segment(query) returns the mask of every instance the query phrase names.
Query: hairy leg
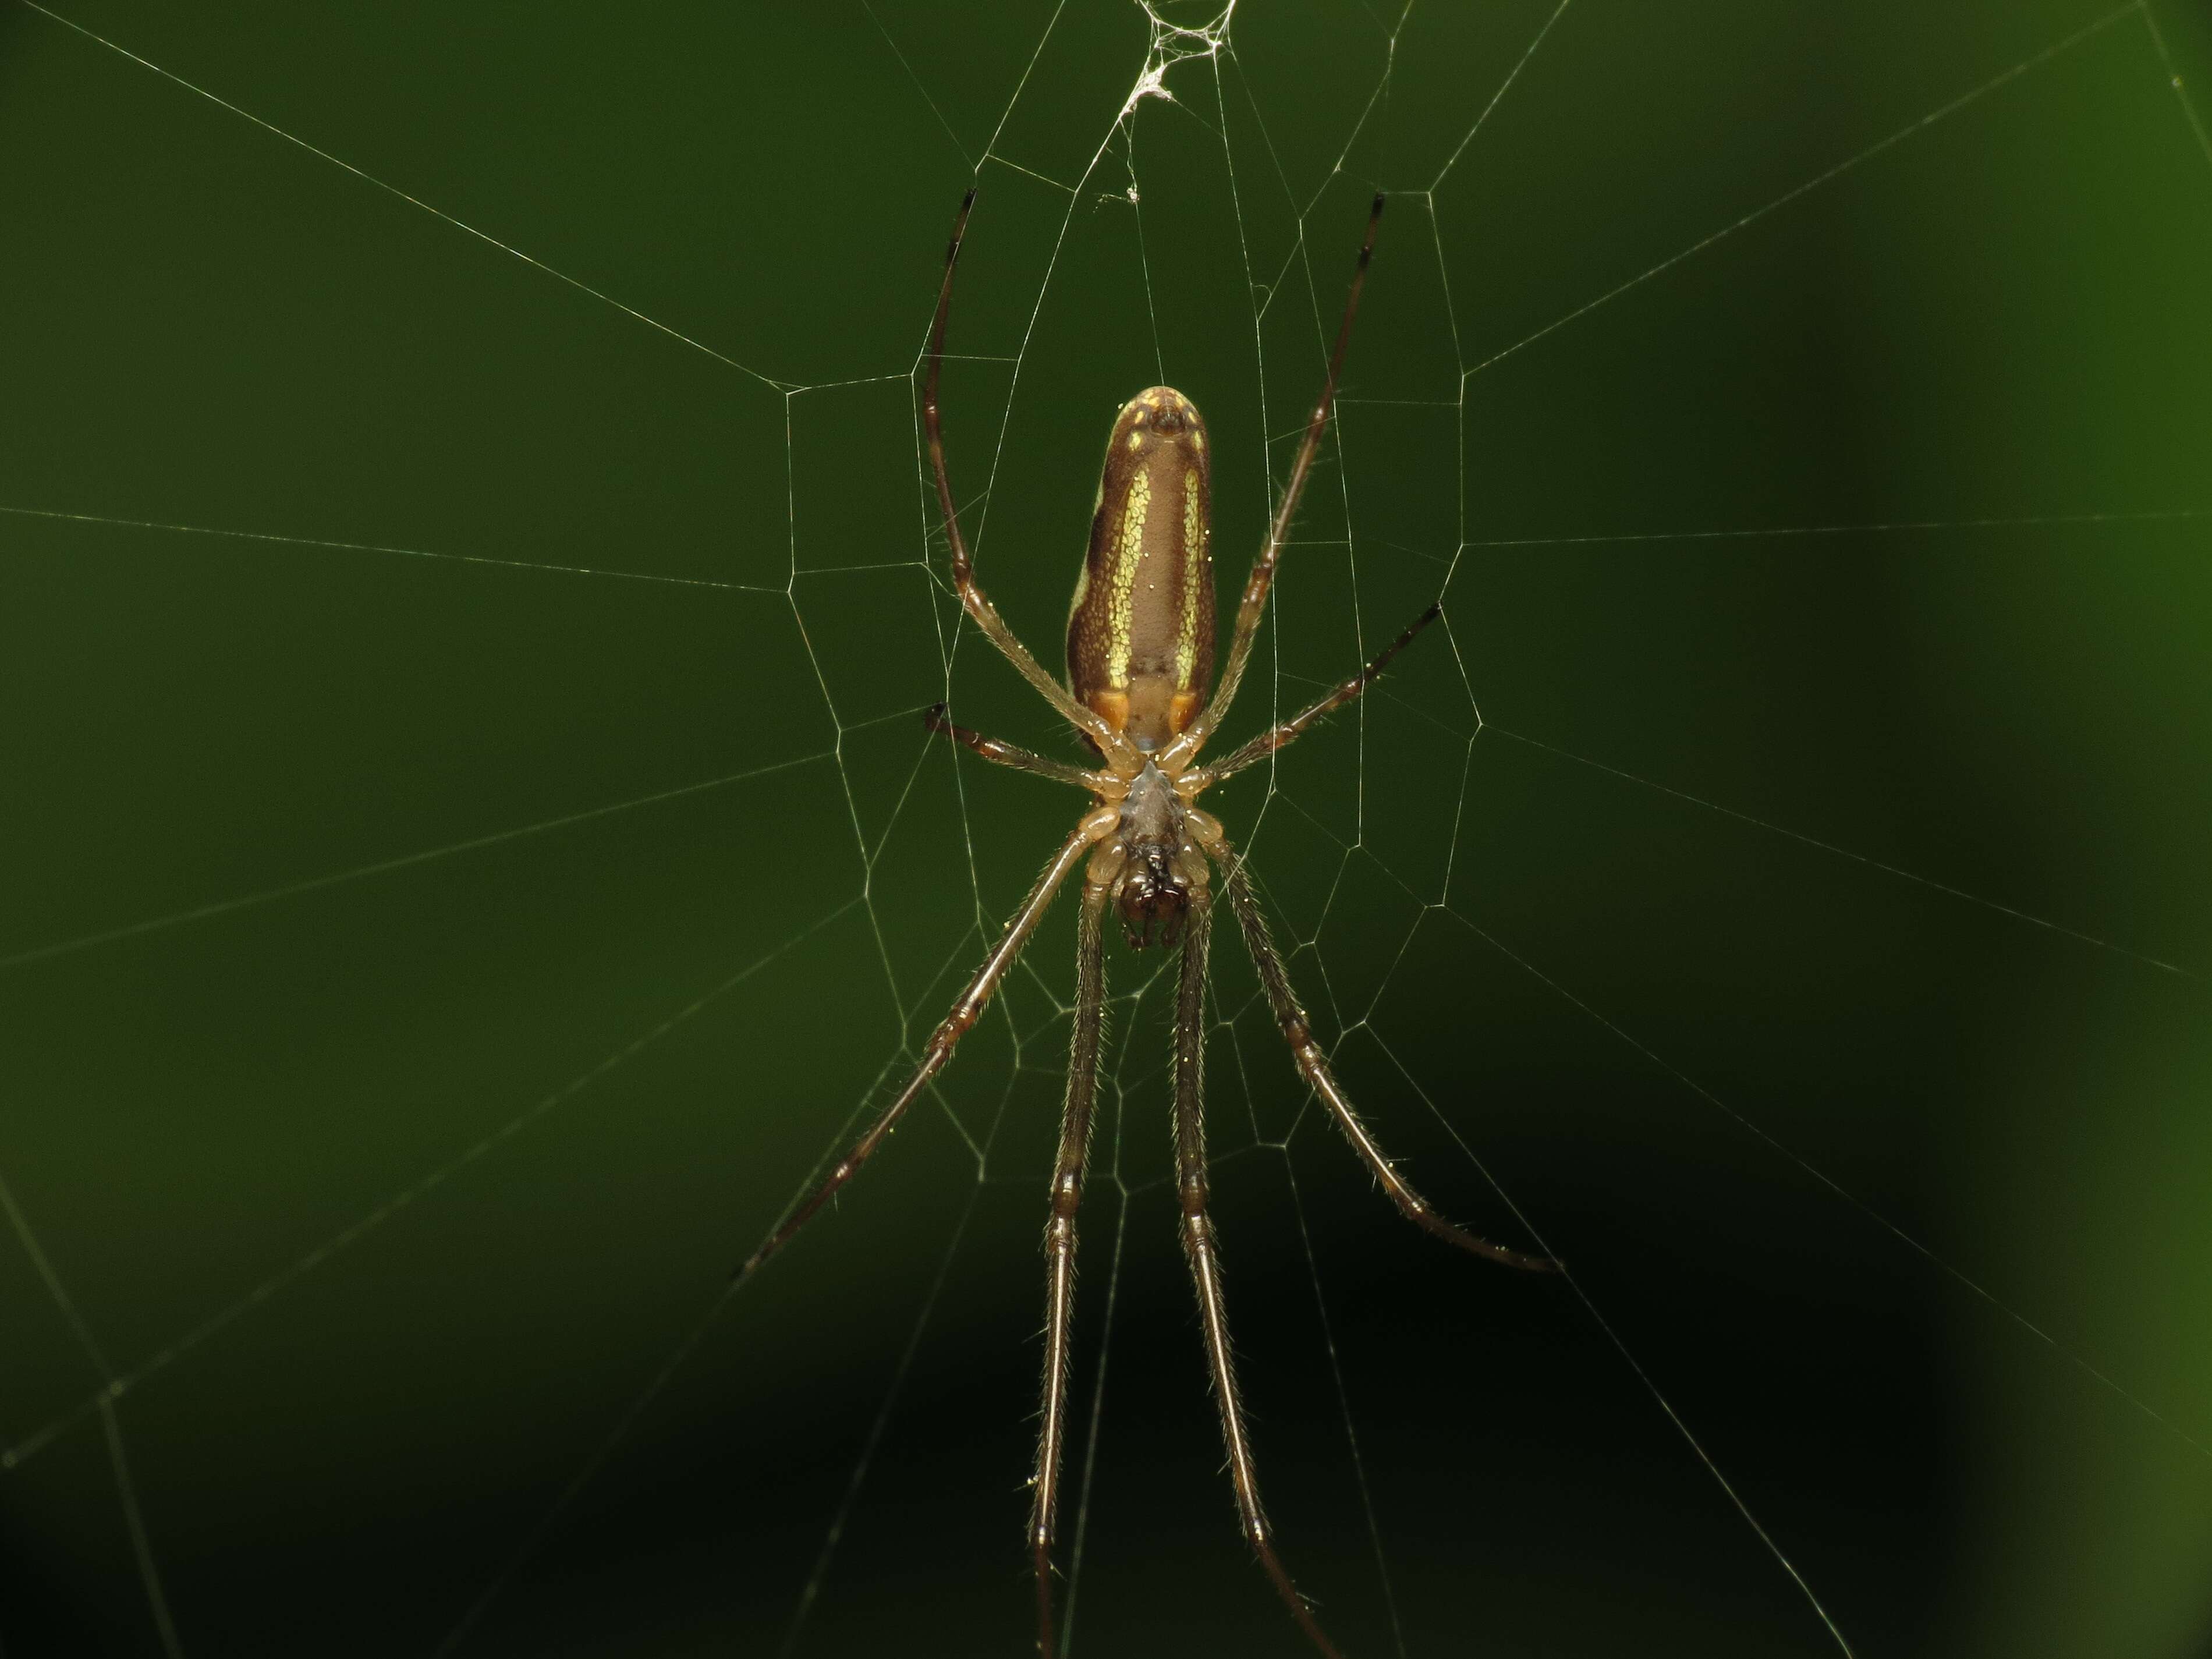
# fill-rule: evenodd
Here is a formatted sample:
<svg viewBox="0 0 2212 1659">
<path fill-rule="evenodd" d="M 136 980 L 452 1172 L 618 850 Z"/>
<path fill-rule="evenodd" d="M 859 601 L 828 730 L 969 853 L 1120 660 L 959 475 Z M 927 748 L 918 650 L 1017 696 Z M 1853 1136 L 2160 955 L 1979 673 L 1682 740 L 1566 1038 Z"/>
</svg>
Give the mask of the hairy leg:
<svg viewBox="0 0 2212 1659">
<path fill-rule="evenodd" d="M 1230 708 L 1248 665 L 1269 590 L 1328 422 L 1385 199 L 1380 192 L 1375 197 L 1366 232 L 1330 359 L 1328 370 L 1266 540 L 1254 564 L 1241 599 L 1228 658 L 1211 700 L 1193 724 L 1164 752 L 1163 767 L 1180 765 L 1194 755 Z"/>
<path fill-rule="evenodd" d="M 1440 614 L 1440 605 L 1432 604 L 1359 672 L 1305 709 L 1255 738 L 1224 758 L 1196 770 L 1192 794 L 1249 768 L 1291 742 L 1331 713 L 1358 696 L 1382 672 L 1391 660 Z"/>
<path fill-rule="evenodd" d="M 1128 754 L 1128 745 L 1096 713 L 1077 702 L 1066 688 L 1046 672 L 1018 639 L 975 580 L 969 556 L 955 511 L 945 453 L 939 397 L 945 342 L 957 263 L 975 193 L 972 188 L 963 199 L 946 252 L 945 270 L 933 325 L 922 401 L 926 441 L 951 552 L 954 582 L 964 610 L 1007 661 L 1069 721 L 1093 738 L 1106 757 Z"/>
<path fill-rule="evenodd" d="M 1109 775 L 1092 772 L 989 737 L 950 720 L 945 704 L 940 702 L 924 711 L 923 722 L 928 732 L 963 745 L 989 761 L 1015 769 L 1036 774 L 1057 781 L 1093 790 L 1117 781 Z"/>
<path fill-rule="evenodd" d="M 1315 1041 L 1279 953 L 1274 947 L 1242 861 L 1217 831 L 1206 849 L 1221 867 L 1228 896 L 1278 1024 L 1300 1071 L 1401 1213 L 1425 1231 L 1463 1249 L 1511 1267 L 1531 1271 L 1555 1271 L 1559 1265 L 1552 1258 L 1519 1251 L 1481 1238 L 1445 1219 L 1398 1172 L 1358 1115 Z"/>
<path fill-rule="evenodd" d="M 1085 883 L 1079 925 L 1077 995 L 1058 1153 L 1050 1188 L 1050 1217 L 1046 1231 L 1047 1313 L 1039 1436 L 1033 1480 L 1030 1534 L 1036 1577 L 1039 1659 L 1052 1659 L 1054 1636 L 1052 1562 L 1059 1481 L 1064 1448 L 1079 1211 L 1086 1164 L 1097 1075 L 1105 990 L 1103 922 L 1109 889 L 1104 881 Z"/>
<path fill-rule="evenodd" d="M 738 1279 L 750 1275 L 798 1232 L 854 1176 L 890 1133 L 927 1083 L 949 1060 L 961 1037 L 973 1026 L 1006 975 L 1013 967 L 1060 884 L 1096 842 L 1111 831 L 1116 817 L 1110 808 L 1090 813 L 1044 869 L 1025 900 L 1008 921 L 1000 939 L 927 1042 L 921 1063 L 900 1091 L 807 1197 L 792 1211 L 738 1270 Z"/>
<path fill-rule="evenodd" d="M 1278 1593 L 1313 1644 L 1329 1659 L 1342 1659 L 1296 1587 L 1276 1551 L 1261 1503 L 1255 1467 L 1235 1375 L 1215 1230 L 1211 1219 L 1203 1121 L 1204 991 L 1211 921 L 1211 902 L 1203 887 L 1193 890 L 1182 951 L 1176 1035 L 1175 1122 L 1176 1171 L 1183 1246 L 1200 1310 L 1204 1340 L 1235 1496 L 1246 1538 Z"/>
</svg>

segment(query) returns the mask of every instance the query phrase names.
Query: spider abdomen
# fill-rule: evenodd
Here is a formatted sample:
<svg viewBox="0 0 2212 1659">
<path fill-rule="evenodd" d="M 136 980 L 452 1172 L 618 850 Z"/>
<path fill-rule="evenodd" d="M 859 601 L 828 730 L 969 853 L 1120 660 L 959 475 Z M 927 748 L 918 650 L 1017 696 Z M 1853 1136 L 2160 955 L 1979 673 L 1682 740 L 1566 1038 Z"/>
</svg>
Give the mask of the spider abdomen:
<svg viewBox="0 0 2212 1659">
<path fill-rule="evenodd" d="M 1159 749 L 1194 720 L 1212 677 L 1216 609 L 1210 557 L 1210 463 L 1204 423 L 1193 403 L 1170 387 L 1155 386 L 1131 399 L 1120 412 L 1109 439 L 1087 553 L 1071 607 L 1067 638 L 1069 684 L 1077 697 L 1144 752 Z"/>
</svg>

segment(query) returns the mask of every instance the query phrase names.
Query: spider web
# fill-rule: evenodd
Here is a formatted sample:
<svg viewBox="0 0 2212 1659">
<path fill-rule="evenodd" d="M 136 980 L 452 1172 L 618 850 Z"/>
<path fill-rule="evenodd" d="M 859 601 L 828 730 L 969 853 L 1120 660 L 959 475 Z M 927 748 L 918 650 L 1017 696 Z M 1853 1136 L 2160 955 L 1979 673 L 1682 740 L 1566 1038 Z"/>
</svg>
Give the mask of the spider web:
<svg viewBox="0 0 2212 1659">
<path fill-rule="evenodd" d="M 1042 7 L 981 21 L 872 1 L 842 18 L 534 15 L 529 31 L 427 8 L 180 20 L 130 4 L 9 13 L 12 264 L 6 474 L 16 899 L 1 958 L 16 1042 L 0 1194 L 12 1230 L 0 1489 L 13 1559 L 0 1634 L 22 1652 L 970 1652 L 1018 1644 L 1041 1224 L 1072 982 L 1066 906 L 934 1092 L 841 1206 L 738 1291 L 723 1276 L 890 1089 L 1079 803 L 923 739 L 922 705 L 1054 753 L 1066 742 L 951 603 L 917 441 L 915 364 L 952 204 L 978 181 L 945 392 L 954 475 L 986 585 L 1048 661 L 1111 410 L 1157 377 L 1208 410 L 1223 566 L 1242 574 L 1318 380 L 1370 191 L 1393 195 L 1340 406 L 1231 736 L 1308 701 L 1441 592 L 1445 620 L 1364 700 L 1220 797 L 1353 1097 L 1447 1213 L 1568 1261 L 1564 1285 L 1453 1260 L 1397 1221 L 1303 1097 L 1235 944 L 1217 940 L 1209 1107 L 1231 1306 L 1269 1503 L 1289 1562 L 1349 1652 L 2201 1652 L 2208 1535 L 2203 1100 L 2205 429 L 2212 155 L 2184 72 L 2212 45 L 2185 7 L 1868 8 L 1848 27 L 1724 6 L 1250 10 Z M 1063 1566 L 1070 1651 L 1296 1650 L 1236 1536 L 1169 1217 L 1162 964 L 1114 949 L 1107 1087 L 1088 1202 Z"/>
</svg>

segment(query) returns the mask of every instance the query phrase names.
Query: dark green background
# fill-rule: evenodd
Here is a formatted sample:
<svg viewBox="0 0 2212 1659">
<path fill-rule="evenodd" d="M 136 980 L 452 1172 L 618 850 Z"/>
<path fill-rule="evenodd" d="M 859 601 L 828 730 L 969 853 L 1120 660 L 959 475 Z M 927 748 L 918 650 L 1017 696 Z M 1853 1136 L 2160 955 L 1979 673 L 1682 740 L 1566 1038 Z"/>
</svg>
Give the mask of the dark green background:
<svg viewBox="0 0 2212 1659">
<path fill-rule="evenodd" d="M 915 713 L 942 696 L 972 722 L 1069 753 L 1053 721 L 957 622 L 917 467 L 911 372 L 957 200 L 981 187 L 947 374 L 956 480 L 988 582 L 1042 656 L 1073 580 L 1100 441 L 1117 402 L 1166 379 L 1208 412 L 1225 584 L 1286 465 L 1370 191 L 1395 191 L 1331 445 L 1234 723 L 1247 730 L 1348 669 L 1442 589 L 1448 625 L 1362 708 L 1222 795 L 1358 1098 L 1449 1212 L 1526 1242 L 1505 1197 L 1575 1280 L 1863 1655 L 2203 1655 L 2212 1599 L 2212 158 L 2170 76 L 2212 82 L 2203 6 L 2160 0 L 1849 7 L 1578 0 L 1423 196 L 1554 9 L 1246 1 L 1232 51 L 1115 122 L 1146 61 L 1139 11 L 1049 6 L 459 8 L 71 1 L 69 15 L 286 132 L 690 337 L 648 325 L 49 19 L 0 11 L 0 621 L 7 897 L 0 1171 L 90 1346 L 73 1334 L 28 1253 L 0 1247 L 0 1635 L 12 1656 L 161 1651 L 100 1414 L 104 1378 L 181 1652 L 422 1655 L 527 1550 L 458 1652 L 476 1655 L 1018 1653 L 1029 1590 L 1018 1542 L 1033 1407 L 1042 1190 L 1065 1038 L 1065 914 L 938 1097 L 825 1221 L 738 1297 L 723 1279 L 914 1045 L 1079 803 L 922 736 Z M 1211 1075 L 1232 1304 L 1264 1474 L 1288 1559 L 1351 1653 L 1832 1654 L 1838 1650 L 1568 1286 L 1452 1257 L 1398 1223 L 1301 1094 L 1232 945 Z M 1117 950 L 1111 1109 L 1087 1215 L 1079 1389 L 1109 1358 L 1073 1650 L 1181 1656 L 1300 1650 L 1243 1557 L 1166 1197 L 1159 966 Z M 161 927 L 137 927 L 413 855 L 452 851 Z M 552 821 L 787 763 L 783 770 L 567 823 Z"/>
</svg>

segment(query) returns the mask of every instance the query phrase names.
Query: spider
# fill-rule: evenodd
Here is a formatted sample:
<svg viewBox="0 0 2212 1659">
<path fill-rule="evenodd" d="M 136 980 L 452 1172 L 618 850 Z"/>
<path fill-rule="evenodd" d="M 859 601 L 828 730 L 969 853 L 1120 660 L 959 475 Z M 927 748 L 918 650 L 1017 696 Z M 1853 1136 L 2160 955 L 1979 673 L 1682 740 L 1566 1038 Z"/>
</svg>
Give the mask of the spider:
<svg viewBox="0 0 2212 1659">
<path fill-rule="evenodd" d="M 1049 862 L 928 1042 L 905 1086 L 738 1271 L 743 1279 L 782 1247 L 860 1170 L 975 1023 L 1066 879 L 1082 869 L 1073 1037 L 1046 1234 L 1047 1303 L 1041 1413 L 1028 1538 L 1034 1561 L 1038 1655 L 1054 1655 L 1053 1540 L 1065 1437 L 1077 1231 L 1097 1085 L 1104 988 L 1103 921 L 1114 909 L 1132 948 L 1180 946 L 1172 1106 L 1182 1240 L 1194 1285 L 1242 1530 L 1274 1589 L 1316 1649 L 1340 1657 L 1279 1558 L 1264 1511 L 1233 1365 L 1215 1229 L 1210 1218 L 1202 1109 L 1203 1007 L 1216 872 L 1296 1066 L 1389 1198 L 1411 1222 L 1460 1249 L 1521 1269 L 1553 1270 L 1557 1263 L 1480 1239 L 1443 1218 L 1397 1171 L 1353 1109 L 1312 1034 L 1243 867 L 1219 821 L 1195 804 L 1202 791 L 1266 758 L 1360 694 L 1440 612 L 1433 603 L 1368 665 L 1315 703 L 1206 766 L 1196 757 L 1231 705 L 1249 663 L 1268 592 L 1328 420 L 1385 199 L 1376 195 L 1323 385 L 1266 538 L 1243 590 L 1226 664 L 1208 699 L 1214 647 L 1207 435 L 1196 407 L 1176 390 L 1156 386 L 1125 404 L 1110 430 L 1085 566 L 1078 578 L 1066 632 L 1067 684 L 1054 680 L 1019 641 L 975 581 L 947 477 L 938 392 L 955 272 L 975 191 L 969 191 L 955 222 L 933 326 L 923 401 L 926 436 L 957 593 L 967 615 L 1012 665 L 1085 738 L 1099 766 L 1089 770 L 1021 749 L 950 721 L 942 702 L 925 713 L 927 728 L 998 763 L 1088 790 L 1093 804 Z"/>
</svg>

